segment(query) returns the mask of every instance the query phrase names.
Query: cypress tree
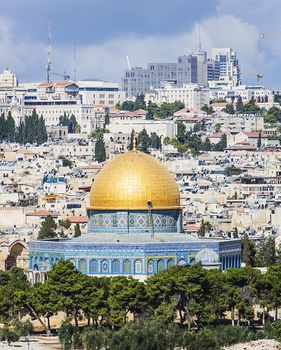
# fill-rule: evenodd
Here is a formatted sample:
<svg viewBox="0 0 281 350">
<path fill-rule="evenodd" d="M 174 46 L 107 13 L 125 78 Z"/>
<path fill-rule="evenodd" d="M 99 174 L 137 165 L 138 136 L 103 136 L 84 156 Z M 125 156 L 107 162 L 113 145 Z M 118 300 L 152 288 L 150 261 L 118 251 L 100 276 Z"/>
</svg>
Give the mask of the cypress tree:
<svg viewBox="0 0 281 350">
<path fill-rule="evenodd" d="M 6 136 L 9 141 L 13 141 L 15 136 L 15 123 L 10 111 L 9 111 L 6 122 Z"/>
<path fill-rule="evenodd" d="M 81 231 L 79 223 L 76 223 L 74 233 L 74 237 L 80 237 L 81 235 Z"/>
<path fill-rule="evenodd" d="M 144 129 L 139 133 L 138 138 L 138 143 L 139 147 L 138 147 L 142 152 L 149 153 L 148 150 L 151 144 L 151 142 L 150 138 L 145 129 Z"/>
<path fill-rule="evenodd" d="M 104 144 L 103 138 L 99 138 L 96 143 L 95 148 L 95 160 L 100 163 L 101 162 L 105 161 L 106 157 L 105 145 Z"/>
</svg>

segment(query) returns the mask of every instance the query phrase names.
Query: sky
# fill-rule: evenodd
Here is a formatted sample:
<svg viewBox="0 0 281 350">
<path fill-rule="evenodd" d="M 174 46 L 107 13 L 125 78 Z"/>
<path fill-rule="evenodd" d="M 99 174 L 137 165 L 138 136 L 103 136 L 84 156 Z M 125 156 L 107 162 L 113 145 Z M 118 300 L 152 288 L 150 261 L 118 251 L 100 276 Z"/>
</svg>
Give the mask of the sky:
<svg viewBox="0 0 281 350">
<path fill-rule="evenodd" d="M 0 72 L 7 67 L 17 74 L 20 82 L 45 80 L 45 69 L 47 58 L 48 32 L 48 22 L 52 27 L 52 71 L 61 74 L 67 72 L 73 79 L 74 65 L 74 47 L 76 47 L 77 79 L 104 79 L 108 81 L 120 82 L 124 71 L 127 67 L 126 56 L 129 56 L 131 66 L 146 66 L 151 62 L 176 62 L 178 56 L 198 51 L 199 27 L 202 46 L 210 55 L 212 47 L 232 47 L 237 53 L 241 67 L 243 83 L 256 84 L 255 73 L 263 74 L 262 84 L 267 87 L 281 88 L 281 0 L 130 0 L 0 0 Z M 262 40 L 261 33 L 265 33 Z"/>
</svg>

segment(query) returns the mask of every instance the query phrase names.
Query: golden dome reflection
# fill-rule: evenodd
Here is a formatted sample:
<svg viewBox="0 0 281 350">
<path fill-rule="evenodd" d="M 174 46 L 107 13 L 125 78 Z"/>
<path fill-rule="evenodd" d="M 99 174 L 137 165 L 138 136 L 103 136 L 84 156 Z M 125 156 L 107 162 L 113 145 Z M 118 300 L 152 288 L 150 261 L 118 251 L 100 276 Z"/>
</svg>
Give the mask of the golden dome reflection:
<svg viewBox="0 0 281 350">
<path fill-rule="evenodd" d="M 116 157 L 103 167 L 93 183 L 90 194 L 90 204 L 88 209 L 99 210 L 147 210 L 148 206 L 148 202 L 152 202 L 152 209 L 174 209 L 180 207 L 180 197 L 178 188 L 176 182 L 167 168 L 154 158 L 140 151 L 133 150 Z"/>
</svg>

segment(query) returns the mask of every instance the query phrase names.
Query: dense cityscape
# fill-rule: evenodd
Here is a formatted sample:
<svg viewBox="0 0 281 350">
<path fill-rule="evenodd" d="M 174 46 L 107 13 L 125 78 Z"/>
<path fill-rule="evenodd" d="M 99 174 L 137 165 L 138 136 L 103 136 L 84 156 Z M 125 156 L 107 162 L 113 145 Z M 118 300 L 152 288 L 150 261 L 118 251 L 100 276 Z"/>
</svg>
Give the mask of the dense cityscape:
<svg viewBox="0 0 281 350">
<path fill-rule="evenodd" d="M 214 47 L 204 50 L 199 27 L 198 50 L 174 52 L 174 63 L 162 59 L 133 67 L 129 56 L 125 57 L 127 65 L 118 80 L 79 78 L 74 48 L 74 75 L 58 74 L 55 69 L 51 27 L 49 23 L 46 61 L 41 80 L 23 81 L 15 66 L 0 69 L 0 312 L 0 345 L 8 349 L 11 344 L 23 349 L 61 349 L 158 350 L 281 349 L 281 89 L 264 85 L 262 72 L 244 70 L 237 47 Z M 260 33 L 261 40 L 272 34 Z"/>
</svg>

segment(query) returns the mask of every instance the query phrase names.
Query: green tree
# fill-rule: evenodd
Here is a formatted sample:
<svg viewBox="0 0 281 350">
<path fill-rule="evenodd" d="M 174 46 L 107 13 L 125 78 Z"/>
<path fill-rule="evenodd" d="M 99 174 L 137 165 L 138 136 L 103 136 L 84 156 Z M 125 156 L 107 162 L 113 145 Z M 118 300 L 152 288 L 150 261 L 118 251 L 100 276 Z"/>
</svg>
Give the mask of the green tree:
<svg viewBox="0 0 281 350">
<path fill-rule="evenodd" d="M 226 106 L 222 111 L 229 114 L 235 114 L 235 111 L 232 103 L 228 104 Z"/>
<path fill-rule="evenodd" d="M 138 145 L 138 149 L 143 152 L 145 153 L 149 153 L 149 148 L 151 144 L 151 141 L 149 135 L 147 133 L 146 129 L 143 129 L 138 135 L 137 143 Z"/>
<path fill-rule="evenodd" d="M 204 111 L 209 115 L 213 113 L 214 113 L 214 111 L 212 106 L 208 106 L 206 103 L 202 108 L 201 106 L 201 110 Z"/>
<path fill-rule="evenodd" d="M 69 219 L 65 219 L 67 220 L 61 220 L 59 223 L 60 226 L 65 228 L 68 229 L 69 229 L 71 225 L 71 221 L 70 223 Z"/>
<path fill-rule="evenodd" d="M 106 154 L 105 145 L 103 139 L 104 138 L 98 138 L 95 145 L 95 160 L 100 163 L 106 160 Z"/>
<path fill-rule="evenodd" d="M 259 134 L 257 143 L 257 147 L 260 148 L 262 145 L 261 131 L 259 131 Z"/>
<path fill-rule="evenodd" d="M 254 266 L 255 264 L 255 259 L 256 251 L 254 242 L 250 240 L 248 236 L 246 234 L 241 243 L 242 243 L 242 260 L 246 265 L 247 266 Z"/>
<path fill-rule="evenodd" d="M 277 262 L 277 256 L 276 251 L 275 240 L 272 236 L 268 238 L 264 238 L 257 244 L 256 249 L 256 260 L 257 266 L 265 266 L 267 267 Z"/>
<path fill-rule="evenodd" d="M 236 103 L 236 112 L 239 112 L 240 113 L 243 107 L 243 104 L 241 96 L 238 96 Z"/>
<path fill-rule="evenodd" d="M 144 284 L 136 279 L 121 276 L 119 277 L 115 277 L 111 279 L 108 302 L 110 307 L 111 313 L 111 319 L 114 325 L 121 325 L 127 323 L 127 317 L 129 312 L 135 317 L 139 314 L 145 309 L 146 305 L 146 296 Z"/>
<path fill-rule="evenodd" d="M 39 230 L 38 239 L 53 238 L 57 237 L 56 228 L 57 230 L 57 225 L 54 220 L 51 216 L 48 216 L 43 222 L 42 220 L 41 226 Z"/>
<path fill-rule="evenodd" d="M 81 231 L 79 223 L 76 223 L 74 230 L 74 235 L 75 239 L 76 237 L 80 237 L 81 235 Z"/>
<path fill-rule="evenodd" d="M 60 157 L 58 158 L 62 160 L 62 165 L 63 167 L 67 167 L 72 168 L 73 164 L 73 162 L 64 156 L 60 155 L 62 156 L 58 156 Z"/>
<path fill-rule="evenodd" d="M 225 172 L 225 174 L 227 177 L 235 175 L 239 175 L 243 172 L 242 171 L 241 169 L 236 167 L 233 165 L 226 167 Z"/>
<path fill-rule="evenodd" d="M 9 110 L 8 115 L 6 121 L 6 130 L 7 134 L 6 136 L 9 141 L 13 141 L 15 137 L 15 122 L 12 116 L 10 111 Z"/>
<path fill-rule="evenodd" d="M 161 145 L 161 140 L 159 136 L 154 132 L 153 133 L 152 132 L 150 136 L 151 144 L 151 148 L 160 149 Z"/>
<path fill-rule="evenodd" d="M 177 125 L 177 138 L 180 143 L 183 144 L 185 143 L 185 139 L 186 127 L 182 122 L 178 122 Z"/>
</svg>

